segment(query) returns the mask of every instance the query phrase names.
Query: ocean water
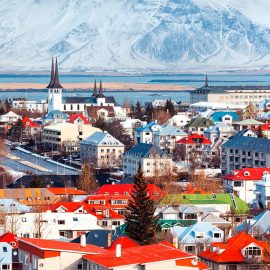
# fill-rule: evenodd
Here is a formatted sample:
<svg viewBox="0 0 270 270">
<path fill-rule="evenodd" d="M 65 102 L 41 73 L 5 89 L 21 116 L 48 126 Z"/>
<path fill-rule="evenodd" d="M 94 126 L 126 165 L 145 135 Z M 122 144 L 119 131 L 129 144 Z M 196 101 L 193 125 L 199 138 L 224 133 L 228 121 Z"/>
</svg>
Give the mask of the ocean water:
<svg viewBox="0 0 270 270">
<path fill-rule="evenodd" d="M 84 96 L 91 95 L 91 90 L 95 77 L 98 81 L 100 78 L 104 82 L 118 82 L 141 83 L 164 84 L 171 84 L 185 86 L 200 87 L 204 85 L 205 78 L 205 74 L 139 74 L 115 76 L 107 75 L 98 76 L 86 74 L 60 74 L 60 80 L 64 83 L 89 82 L 89 92 L 85 91 L 70 91 L 62 93 L 65 96 Z M 145 92 L 128 90 L 119 92 L 115 91 L 106 93 L 104 94 L 108 96 L 114 96 L 117 102 L 120 104 L 127 100 L 133 104 L 139 101 L 143 104 L 156 99 L 172 99 L 176 101 L 189 102 L 189 91 L 166 91 L 164 88 L 164 91 L 149 91 Z M 250 75 L 238 75 L 231 73 L 233 74 L 219 75 L 208 75 L 209 85 L 270 85 L 270 74 Z M 33 75 L 29 74 L 25 75 L 17 74 L 0 74 L 0 83 L 44 83 L 45 86 L 49 81 L 49 74 L 35 74 Z M 47 98 L 47 89 L 42 90 L 0 91 L 0 99 L 18 97 L 25 97 L 31 100 L 39 100 Z"/>
</svg>

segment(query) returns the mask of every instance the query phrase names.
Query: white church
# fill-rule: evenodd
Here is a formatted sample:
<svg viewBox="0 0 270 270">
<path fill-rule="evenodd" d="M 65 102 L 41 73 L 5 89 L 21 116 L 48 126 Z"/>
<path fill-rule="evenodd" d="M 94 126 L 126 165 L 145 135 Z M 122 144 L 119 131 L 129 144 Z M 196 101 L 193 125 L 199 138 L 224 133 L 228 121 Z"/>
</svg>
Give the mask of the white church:
<svg viewBox="0 0 270 270">
<path fill-rule="evenodd" d="M 52 58 L 51 77 L 50 82 L 46 88 L 48 88 L 48 113 L 58 110 L 63 112 L 67 112 L 74 113 L 74 112 L 83 113 L 87 111 L 87 107 L 93 106 L 100 107 L 100 109 L 106 110 L 106 108 L 113 108 L 115 114 L 122 114 L 123 112 L 121 106 L 117 105 L 117 104 L 113 96 L 105 97 L 104 95 L 101 80 L 100 82 L 99 89 L 97 89 L 96 80 L 94 84 L 94 89 L 92 95 L 88 97 L 79 97 L 75 96 L 65 97 L 62 96 L 62 90 L 63 88 L 59 80 L 58 66 L 57 59 L 54 68 L 54 62 Z"/>
</svg>

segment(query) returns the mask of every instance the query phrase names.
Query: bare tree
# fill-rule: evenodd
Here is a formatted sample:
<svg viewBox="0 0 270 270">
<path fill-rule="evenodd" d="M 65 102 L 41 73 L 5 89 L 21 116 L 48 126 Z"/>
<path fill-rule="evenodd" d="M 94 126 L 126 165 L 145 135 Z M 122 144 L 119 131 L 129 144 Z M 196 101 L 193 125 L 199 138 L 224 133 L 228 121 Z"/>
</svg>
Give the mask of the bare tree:
<svg viewBox="0 0 270 270">
<path fill-rule="evenodd" d="M 10 207 L 1 207 L 0 212 L 0 217 L 1 227 L 2 227 L 4 232 L 10 232 L 14 234 L 17 234 L 20 226 L 20 212 L 17 206 L 12 204 Z"/>
<path fill-rule="evenodd" d="M 81 174 L 77 183 L 77 185 L 78 189 L 83 190 L 89 193 L 90 194 L 92 194 L 96 191 L 97 183 L 96 179 L 94 175 L 91 167 L 89 163 L 84 163 L 81 170 Z"/>
</svg>

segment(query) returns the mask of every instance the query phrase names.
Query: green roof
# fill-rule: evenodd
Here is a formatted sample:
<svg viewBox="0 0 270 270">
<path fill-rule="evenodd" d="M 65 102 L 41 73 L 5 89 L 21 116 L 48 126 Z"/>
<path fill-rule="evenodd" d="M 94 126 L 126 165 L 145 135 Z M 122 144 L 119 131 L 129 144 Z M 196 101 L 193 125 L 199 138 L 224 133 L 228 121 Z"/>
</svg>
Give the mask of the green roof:
<svg viewBox="0 0 270 270">
<path fill-rule="evenodd" d="M 214 126 L 214 122 L 211 120 L 207 118 L 198 116 L 198 117 L 192 119 L 186 126 L 187 127 L 205 127 Z"/>
<path fill-rule="evenodd" d="M 214 199 L 213 200 L 212 194 L 169 194 L 167 195 L 161 200 L 160 205 L 171 205 L 175 203 L 180 204 L 228 204 L 232 207 L 230 208 L 235 208 L 234 204 L 229 193 L 224 193 L 220 194 L 216 194 L 216 198 Z M 236 196 L 234 195 L 235 200 L 236 204 L 236 210 L 239 213 L 244 213 L 248 211 L 248 207 L 246 203 L 242 200 Z"/>
</svg>

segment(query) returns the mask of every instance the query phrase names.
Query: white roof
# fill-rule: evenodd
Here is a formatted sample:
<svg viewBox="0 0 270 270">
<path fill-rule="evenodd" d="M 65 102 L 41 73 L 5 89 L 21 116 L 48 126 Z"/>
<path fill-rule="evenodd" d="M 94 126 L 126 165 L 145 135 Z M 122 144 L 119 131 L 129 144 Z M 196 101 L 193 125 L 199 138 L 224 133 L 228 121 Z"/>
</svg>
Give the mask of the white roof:
<svg viewBox="0 0 270 270">
<path fill-rule="evenodd" d="M 191 108 L 200 108 L 217 109 L 227 109 L 225 108 L 233 109 L 244 108 L 247 106 L 245 105 L 237 105 L 226 103 L 203 102 L 198 102 L 190 105 Z"/>
</svg>

